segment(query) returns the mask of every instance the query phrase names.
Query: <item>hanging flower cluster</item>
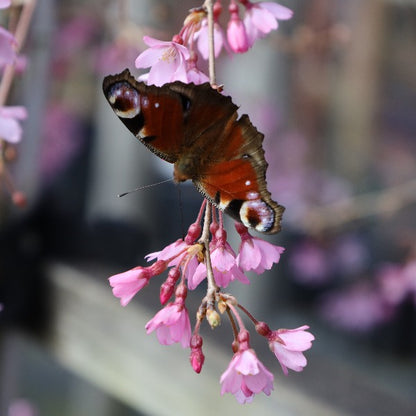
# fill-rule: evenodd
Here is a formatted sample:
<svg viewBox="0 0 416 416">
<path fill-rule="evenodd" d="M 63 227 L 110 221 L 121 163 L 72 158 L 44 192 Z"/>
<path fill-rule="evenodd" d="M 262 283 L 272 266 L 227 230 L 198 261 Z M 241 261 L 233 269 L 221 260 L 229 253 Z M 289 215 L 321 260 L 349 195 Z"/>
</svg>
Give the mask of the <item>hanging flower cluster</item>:
<svg viewBox="0 0 416 416">
<path fill-rule="evenodd" d="M 185 237 L 170 244 L 160 251 L 145 256 L 152 265 L 145 267 L 139 266 L 109 278 L 113 293 L 124 306 L 155 277 L 167 271 L 167 277 L 160 288 L 160 301 L 163 307 L 146 325 L 147 334 L 155 332 L 160 343 L 164 345 L 179 343 L 185 348 L 190 348 L 190 363 L 195 372 L 199 373 L 202 369 L 205 359 L 200 328 L 204 320 L 214 329 L 221 323 L 221 315 L 226 314 L 230 321 L 234 337 L 232 345 L 233 356 L 229 365 L 220 378 L 221 394 L 232 393 L 241 404 L 251 402 L 255 394 L 263 392 L 269 396 L 273 388 L 273 374 L 263 365 L 250 345 L 250 334 L 243 321 L 241 313 L 245 314 L 253 324 L 256 332 L 265 339 L 286 375 L 289 369 L 299 372 L 308 364 L 303 352 L 309 349 L 314 338 L 305 325 L 295 329 L 285 329 L 271 330 L 265 322 L 260 322 L 232 295 L 225 290 L 233 280 L 246 284 L 251 283 L 245 273 L 249 271 L 260 274 L 276 265 L 285 249 L 251 235 L 244 225 L 237 223 L 235 227 L 241 241 L 237 254 L 227 240 L 227 233 L 223 225 L 222 213 L 204 200 L 197 219 L 189 228 Z M 135 65 L 139 68 L 150 68 L 149 72 L 138 79 L 157 86 L 176 81 L 199 84 L 209 81 L 209 77 L 197 67 L 198 55 L 204 59 L 217 57 L 223 48 L 234 53 L 247 52 L 257 40 L 278 27 L 278 20 L 289 19 L 292 15 L 291 10 L 272 2 L 253 3 L 247 0 L 229 2 L 229 20 L 226 32 L 220 25 L 219 18 L 223 11 L 222 2 L 216 1 L 210 15 L 204 7 L 192 9 L 179 33 L 173 36 L 172 41 L 163 41 L 145 36 L 144 41 L 149 47 L 136 58 Z M 205 280 L 207 288 L 206 295 L 202 300 L 196 314 L 196 322 L 192 327 L 186 303 L 189 291 L 193 291 Z M 208 16 L 212 16 L 214 45 L 213 54 L 209 52 Z M 244 19 L 239 17 L 243 9 Z"/>
<path fill-rule="evenodd" d="M 205 7 L 199 7 L 191 10 L 184 22 L 183 26 L 179 33 L 174 35 L 171 41 L 162 41 L 146 36 L 143 39 L 148 48 L 137 57 L 135 64 L 137 68 L 151 68 L 149 72 L 141 76 L 140 79 L 158 86 L 178 80 L 187 83 L 201 84 L 209 81 L 209 77 L 198 68 L 197 63 L 199 54 L 203 59 L 208 60 L 209 52 L 208 19 Z M 277 29 L 279 20 L 286 20 L 291 18 L 292 10 L 273 2 L 263 2 L 253 3 L 248 0 L 239 0 L 239 4 L 234 0 L 228 5 L 229 19 L 226 30 L 220 25 L 219 19 L 223 12 L 222 1 L 215 1 L 213 8 L 213 32 L 215 52 L 215 58 L 219 56 L 223 48 L 232 53 L 243 53 L 248 51 L 254 44 L 257 39 L 262 38 L 273 30 Z M 239 17 L 242 10 L 244 18 Z"/>
<path fill-rule="evenodd" d="M 204 209 L 211 209 L 204 200 L 197 220 L 189 228 L 184 239 L 179 239 L 158 252 L 152 253 L 146 256 L 148 261 L 154 261 L 150 266 L 144 267 L 140 266 L 108 278 L 115 296 L 119 298 L 122 305 L 126 306 L 135 295 L 147 285 L 152 278 L 168 270 L 167 279 L 161 284 L 160 295 L 160 303 L 165 306 L 145 325 L 147 333 L 155 332 L 160 343 L 164 345 L 179 343 L 185 348 L 190 348 L 190 360 L 192 367 L 198 374 L 201 370 L 205 359 L 202 349 L 203 340 L 200 334 L 200 327 L 205 318 L 213 329 L 221 323 L 221 315 L 226 312 L 233 328 L 234 338 L 232 349 L 234 354 L 228 368 L 221 377 L 220 381 L 222 385 L 221 393 L 231 392 L 240 403 L 249 403 L 257 393 L 263 392 L 269 395 L 273 389 L 273 375 L 257 357 L 249 342 L 249 333 L 242 320 L 239 310 L 246 314 L 253 323 L 257 333 L 265 338 L 286 375 L 289 368 L 295 371 L 302 371 L 308 362 L 302 352 L 309 349 L 314 338 L 305 325 L 295 329 L 280 329 L 272 331 L 266 323 L 258 321 L 239 303 L 235 297 L 223 290 L 235 279 L 245 284 L 251 283 L 244 272 L 251 271 L 260 274 L 278 263 L 285 249 L 250 235 L 246 227 L 236 222 L 235 226 L 241 240 L 237 255 L 228 242 L 222 219 L 222 214 L 213 209 L 211 222 L 207 223 L 207 218 L 202 219 Z M 196 289 L 205 279 L 207 283 L 207 294 L 202 300 L 197 312 L 196 322 L 192 331 L 186 302 L 188 291 Z M 208 228 L 210 234 L 209 257 L 204 244 L 204 236 Z"/>
</svg>

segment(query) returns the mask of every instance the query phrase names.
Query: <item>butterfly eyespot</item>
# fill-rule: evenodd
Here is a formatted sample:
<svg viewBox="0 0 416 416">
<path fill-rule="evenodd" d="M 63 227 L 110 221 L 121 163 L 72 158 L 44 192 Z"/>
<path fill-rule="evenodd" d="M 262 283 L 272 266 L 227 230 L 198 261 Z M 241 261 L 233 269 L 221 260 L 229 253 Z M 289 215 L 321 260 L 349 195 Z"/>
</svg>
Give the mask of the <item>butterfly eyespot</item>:
<svg viewBox="0 0 416 416">
<path fill-rule="evenodd" d="M 122 118 L 134 118 L 140 111 L 140 96 L 137 90 L 134 89 L 129 83 L 125 82 L 118 82 L 111 86 L 108 92 L 108 99 L 116 115 Z"/>
<path fill-rule="evenodd" d="M 243 154 L 241 158 L 244 159 L 249 159 L 251 156 L 248 154 Z"/>
<path fill-rule="evenodd" d="M 271 230 L 274 224 L 275 216 L 273 209 L 266 203 L 260 199 L 250 199 L 242 203 L 239 213 L 241 221 L 245 226 L 253 228 L 260 232 L 267 232 Z"/>
</svg>

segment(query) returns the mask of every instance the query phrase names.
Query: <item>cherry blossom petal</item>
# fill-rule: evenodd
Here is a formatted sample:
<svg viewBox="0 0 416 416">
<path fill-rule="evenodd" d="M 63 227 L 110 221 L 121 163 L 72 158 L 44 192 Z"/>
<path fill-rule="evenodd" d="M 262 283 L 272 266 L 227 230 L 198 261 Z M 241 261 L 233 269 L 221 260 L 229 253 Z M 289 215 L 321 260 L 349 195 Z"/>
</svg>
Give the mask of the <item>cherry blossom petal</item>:
<svg viewBox="0 0 416 416">
<path fill-rule="evenodd" d="M 293 15 L 293 11 L 286 7 L 276 3 L 272 2 L 260 2 L 262 3 L 258 3 L 258 5 L 270 12 L 276 19 L 281 20 L 287 20 L 291 19 Z"/>
<path fill-rule="evenodd" d="M 285 348 L 281 343 L 275 342 L 273 345 L 273 351 L 280 364 L 285 375 L 289 374 L 288 373 L 288 367 L 294 371 L 298 372 L 302 371 L 305 366 L 307 365 L 307 361 L 305 357 L 302 352 L 296 351 L 292 351 Z"/>
<path fill-rule="evenodd" d="M 149 280 L 149 276 L 147 270 L 140 268 L 135 268 L 122 273 L 117 274 L 110 277 L 109 280 L 110 285 L 113 289 L 112 290 L 114 297 L 120 298 L 120 302 L 123 307 L 127 305 L 131 300 L 142 288 L 146 286 Z"/>
<path fill-rule="evenodd" d="M 311 348 L 312 342 L 315 338 L 311 333 L 304 330 L 309 329 L 309 326 L 305 325 L 291 330 L 278 331 L 278 335 L 284 342 L 286 348 L 295 351 L 304 351 Z"/>
<path fill-rule="evenodd" d="M 277 29 L 278 25 L 276 18 L 267 10 L 259 7 L 254 7 L 247 12 L 251 14 L 251 19 L 253 23 L 257 28 L 260 31 L 266 34 L 273 30 Z"/>
</svg>

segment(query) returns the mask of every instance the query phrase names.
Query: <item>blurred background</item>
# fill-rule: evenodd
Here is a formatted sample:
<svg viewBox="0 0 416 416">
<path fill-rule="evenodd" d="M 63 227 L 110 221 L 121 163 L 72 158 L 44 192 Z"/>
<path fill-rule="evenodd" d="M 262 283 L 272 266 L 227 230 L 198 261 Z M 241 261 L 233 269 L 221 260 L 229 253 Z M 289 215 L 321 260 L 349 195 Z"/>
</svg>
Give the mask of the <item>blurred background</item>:
<svg viewBox="0 0 416 416">
<path fill-rule="evenodd" d="M 201 4 L 186 0 L 64 1 L 38 0 L 24 49 L 27 69 L 16 76 L 7 105 L 26 105 L 28 113 L 22 140 L 13 150 L 17 156 L 7 165 L 17 188 L 27 193 L 28 205 L 22 209 L 13 204 L 2 177 L 0 203 L 0 416 L 151 415 L 234 413 L 272 415 L 416 415 L 416 0 L 281 0 L 295 12 L 291 21 L 280 22 L 280 28 L 243 55 L 222 55 L 218 61 L 217 81 L 265 135 L 268 186 L 275 200 L 286 207 L 282 232 L 268 240 L 287 249 L 279 264 L 263 276 L 250 276 L 251 286 L 231 285 L 229 290 L 260 320 L 267 321 L 272 328 L 293 328 L 307 323 L 316 337 L 305 370 L 285 377 L 262 339 L 252 339 L 260 358 L 275 375 L 275 390 L 270 398 L 259 396 L 242 408 L 230 394 L 220 398 L 219 378 L 231 357 L 231 331 L 226 319 L 218 330 L 203 329 L 206 363 L 201 375 L 195 375 L 188 363 L 188 352 L 177 346 L 160 347 L 154 335 L 146 336 L 143 325 L 159 310 L 159 283 L 155 281 L 123 309 L 112 295 L 107 277 L 145 262 L 143 256 L 178 239 L 197 214 L 202 198 L 190 183 L 177 187 L 171 182 L 117 198 L 124 191 L 172 177 L 172 167 L 149 153 L 116 119 L 100 91 L 103 76 L 128 68 L 137 75 L 133 61 L 144 48 L 143 34 L 168 41 L 181 27 L 188 10 Z M 229 234 L 236 250 L 239 241 L 228 218 Z M 204 292 L 190 293 L 190 302 L 197 306 Z M 3 9 L 0 20 L 6 28 L 12 17 Z"/>
</svg>

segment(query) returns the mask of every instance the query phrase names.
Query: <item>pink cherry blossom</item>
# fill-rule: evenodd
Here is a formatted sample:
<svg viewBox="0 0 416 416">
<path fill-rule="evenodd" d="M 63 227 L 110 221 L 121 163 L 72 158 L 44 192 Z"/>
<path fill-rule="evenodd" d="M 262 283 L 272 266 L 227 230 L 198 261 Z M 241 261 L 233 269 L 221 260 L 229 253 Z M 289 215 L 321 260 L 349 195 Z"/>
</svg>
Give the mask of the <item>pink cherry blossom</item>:
<svg viewBox="0 0 416 416">
<path fill-rule="evenodd" d="M 0 0 L 0 9 L 8 8 L 11 4 L 11 0 Z"/>
<path fill-rule="evenodd" d="M 226 242 L 220 243 L 211 252 L 211 262 L 215 281 L 217 285 L 224 288 L 228 286 L 231 281 L 238 280 L 244 284 L 249 284 L 250 282 L 238 265 L 236 261 L 236 256 L 230 245 Z M 191 290 L 195 289 L 206 276 L 206 267 L 205 263 L 200 263 L 197 267 L 194 274 L 188 279 L 188 286 Z"/>
<path fill-rule="evenodd" d="M 27 116 L 26 108 L 22 106 L 4 106 L 0 108 L 0 138 L 7 141 L 11 143 L 16 143 L 21 140 L 22 132 L 22 128 L 17 120 L 25 119 Z"/>
<path fill-rule="evenodd" d="M 406 264 L 403 270 L 405 280 L 406 280 L 409 293 L 411 294 L 414 302 L 416 305 L 416 260 L 413 260 Z"/>
<path fill-rule="evenodd" d="M 147 83 L 159 86 L 177 80 L 188 83 L 186 61 L 190 58 L 190 53 L 186 47 L 174 41 L 161 41 L 144 35 L 143 41 L 150 47 L 143 52 L 136 58 L 135 65 L 138 68 L 146 68 L 151 67 L 150 71 L 147 78 Z"/>
<path fill-rule="evenodd" d="M 261 38 L 273 30 L 277 29 L 278 25 L 278 20 L 287 20 L 292 17 L 293 13 L 290 9 L 273 2 L 264 2 L 252 3 L 249 1 L 241 1 L 246 7 L 246 12 L 244 22 L 245 27 L 250 48 L 253 45 L 256 39 Z"/>
<path fill-rule="evenodd" d="M 380 269 L 377 275 L 377 279 L 380 285 L 381 293 L 384 299 L 390 304 L 395 306 L 402 302 L 405 298 L 407 294 L 407 286 L 404 275 L 402 266 L 394 264 L 384 264 Z"/>
<path fill-rule="evenodd" d="M 238 7 L 235 3 L 231 3 L 229 7 L 230 12 L 231 16 L 227 27 L 227 39 L 231 50 L 235 53 L 243 53 L 247 51 L 250 47 L 249 42 L 247 35 L 245 26 L 243 22 L 240 18 L 238 12 Z"/>
<path fill-rule="evenodd" d="M 125 272 L 114 275 L 109 278 L 109 283 L 112 288 L 113 295 L 120 298 L 120 302 L 122 306 L 126 306 L 130 301 L 141 289 L 147 285 L 152 275 L 148 268 L 144 268 L 139 266 Z"/>
<path fill-rule="evenodd" d="M 227 369 L 222 375 L 220 379 L 221 386 L 221 395 L 227 392 L 232 393 L 241 404 L 251 402 L 255 394 L 257 394 L 263 391 L 266 395 L 270 395 L 273 388 L 273 384 L 274 376 L 267 369 L 257 357 L 253 349 L 240 349 L 233 357 Z"/>
<path fill-rule="evenodd" d="M 15 63 L 16 55 L 15 49 L 16 51 L 17 42 L 14 36 L 7 30 L 0 26 L 0 69 L 6 65 Z"/>
<path fill-rule="evenodd" d="M 184 349 L 190 346 L 191 332 L 190 320 L 187 309 L 181 299 L 179 299 L 174 303 L 170 303 L 156 314 L 146 325 L 147 335 L 156 330 L 156 334 L 159 341 L 162 345 L 170 345 L 177 342 L 181 344 Z"/>
<path fill-rule="evenodd" d="M 268 337 L 269 341 L 269 347 L 275 355 L 279 362 L 285 374 L 288 375 L 288 368 L 298 372 L 302 371 L 308 362 L 302 352 L 311 348 L 311 342 L 315 339 L 313 335 L 305 330 L 310 328 L 306 325 L 294 329 L 282 329 L 271 332 Z"/>
<path fill-rule="evenodd" d="M 170 244 L 160 251 L 147 254 L 144 258 L 148 261 L 151 261 L 155 259 L 167 261 L 168 260 L 174 258 L 178 256 L 186 250 L 188 246 L 183 239 L 179 239 L 174 242 Z M 175 265 L 178 263 L 173 259 L 169 265 L 170 266 Z"/>
<path fill-rule="evenodd" d="M 319 285 L 325 283 L 331 278 L 331 263 L 327 253 L 321 246 L 314 241 L 305 241 L 298 244 L 292 251 L 289 260 L 289 264 L 294 274 L 294 278 L 301 283 L 311 285 Z"/>
<path fill-rule="evenodd" d="M 236 228 L 242 239 L 236 261 L 237 265 L 244 271 L 248 271 L 252 270 L 258 274 L 260 274 L 267 270 L 271 269 L 272 265 L 279 262 L 280 256 L 285 250 L 283 247 L 277 246 L 256 237 L 253 237 L 248 233 L 247 228 L 240 224 L 236 224 Z"/>
</svg>

